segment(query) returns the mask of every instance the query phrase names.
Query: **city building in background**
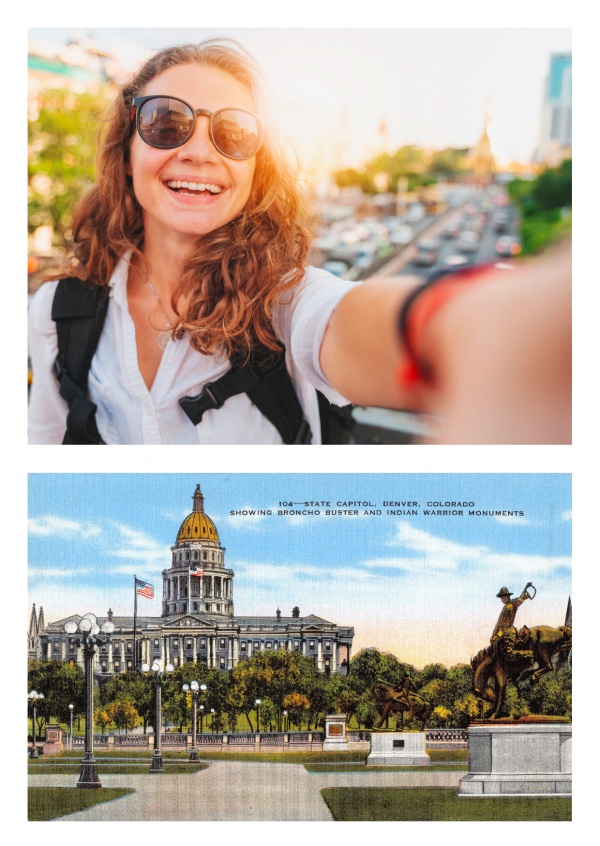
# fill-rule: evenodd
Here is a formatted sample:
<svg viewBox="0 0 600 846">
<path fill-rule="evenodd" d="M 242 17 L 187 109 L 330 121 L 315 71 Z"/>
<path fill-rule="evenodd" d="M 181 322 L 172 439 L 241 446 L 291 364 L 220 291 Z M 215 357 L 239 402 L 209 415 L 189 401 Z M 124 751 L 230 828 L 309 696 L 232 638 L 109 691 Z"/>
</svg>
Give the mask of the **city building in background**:
<svg viewBox="0 0 600 846">
<path fill-rule="evenodd" d="M 556 166 L 565 159 L 571 157 L 572 151 L 572 53 L 557 53 L 550 56 L 550 66 L 545 86 L 543 109 L 541 138 L 538 158 L 540 162 L 552 167 Z"/>
<path fill-rule="evenodd" d="M 177 667 L 193 661 L 218 670 L 231 670 L 239 661 L 266 650 L 296 651 L 314 660 L 317 671 L 327 676 L 334 673 L 347 674 L 354 632 L 352 627 L 334 624 L 312 614 L 302 617 L 297 606 L 285 617 L 278 608 L 274 617 L 234 616 L 233 591 L 234 571 L 225 566 L 225 548 L 221 545 L 217 528 L 204 509 L 204 498 L 198 484 L 193 496 L 193 510 L 182 522 L 171 550 L 171 563 L 163 572 L 162 617 L 130 616 L 114 616 L 110 609 L 105 617 L 98 617 L 99 626 L 109 619 L 115 627 L 111 642 L 99 646 L 95 674 L 101 679 L 138 668 L 157 659 Z M 69 638 L 64 627 L 69 620 L 79 622 L 81 617 L 76 614 L 45 625 L 43 607 L 36 613 L 35 604 L 31 614 L 28 636 L 28 657 L 72 663 L 83 666 L 83 650 L 81 644 Z M 135 580 L 135 591 L 142 596 L 154 588 L 149 584 Z"/>
</svg>

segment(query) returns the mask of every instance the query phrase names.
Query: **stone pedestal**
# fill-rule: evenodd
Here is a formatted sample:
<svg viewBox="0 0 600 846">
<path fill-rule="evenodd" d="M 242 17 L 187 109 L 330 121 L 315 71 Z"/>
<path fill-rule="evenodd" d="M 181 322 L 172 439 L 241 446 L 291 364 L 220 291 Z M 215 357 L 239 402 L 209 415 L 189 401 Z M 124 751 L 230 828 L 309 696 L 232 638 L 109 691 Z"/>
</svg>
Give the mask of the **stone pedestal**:
<svg viewBox="0 0 600 846">
<path fill-rule="evenodd" d="M 469 773 L 460 780 L 458 796 L 504 796 L 545 795 L 570 796 L 572 792 L 571 737 L 573 726 L 566 724 L 527 723 L 529 724 L 479 725 L 471 726 L 468 731 L 469 759 Z"/>
<path fill-rule="evenodd" d="M 327 715 L 325 718 L 325 739 L 323 742 L 323 751 L 344 751 L 347 747 L 346 722 L 347 714 L 341 714 L 339 715 Z"/>
<path fill-rule="evenodd" d="M 58 724 L 46 724 L 45 740 L 43 746 L 43 754 L 46 755 L 58 754 L 62 753 L 64 748 L 62 727 Z"/>
<path fill-rule="evenodd" d="M 371 733 L 371 743 L 370 752 L 366 760 L 366 766 L 431 766 L 431 760 L 426 751 L 425 741 L 426 737 L 425 732 L 375 732 Z"/>
</svg>

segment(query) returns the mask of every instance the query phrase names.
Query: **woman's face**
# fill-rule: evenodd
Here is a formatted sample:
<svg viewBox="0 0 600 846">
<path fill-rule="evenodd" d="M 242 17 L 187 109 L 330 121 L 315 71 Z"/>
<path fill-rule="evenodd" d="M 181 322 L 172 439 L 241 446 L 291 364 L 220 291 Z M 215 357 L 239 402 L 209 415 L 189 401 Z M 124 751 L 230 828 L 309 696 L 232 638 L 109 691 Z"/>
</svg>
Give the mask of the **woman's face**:
<svg viewBox="0 0 600 846">
<path fill-rule="evenodd" d="M 193 134 L 183 146 L 172 149 L 158 149 L 146 144 L 136 131 L 132 136 L 127 173 L 132 177 L 134 193 L 143 211 L 145 245 L 157 245 L 189 248 L 198 236 L 208 233 L 229 222 L 243 210 L 250 195 L 256 161 L 255 157 L 240 161 L 222 156 L 213 145 L 210 137 L 208 117 L 199 115 Z M 225 107 L 234 107 L 255 112 L 256 105 L 249 91 L 231 75 L 217 68 L 196 64 L 188 64 L 168 69 L 157 76 L 146 86 L 141 95 L 166 95 L 183 99 L 195 109 L 215 110 Z M 212 190 L 193 191 L 174 187 L 176 181 L 209 184 Z"/>
</svg>

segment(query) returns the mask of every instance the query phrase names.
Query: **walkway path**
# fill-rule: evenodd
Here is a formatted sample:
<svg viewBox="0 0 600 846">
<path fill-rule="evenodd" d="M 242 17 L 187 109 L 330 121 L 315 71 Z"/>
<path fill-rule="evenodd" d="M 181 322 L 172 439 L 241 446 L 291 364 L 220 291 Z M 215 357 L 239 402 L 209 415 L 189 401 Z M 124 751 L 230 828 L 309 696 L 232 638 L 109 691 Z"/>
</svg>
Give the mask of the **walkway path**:
<svg viewBox="0 0 600 846">
<path fill-rule="evenodd" d="M 102 775 L 103 787 L 133 787 L 136 793 L 63 817 L 60 821 L 158 821 L 162 820 L 259 821 L 333 821 L 332 817 L 320 793 L 321 788 L 346 786 L 359 787 L 457 787 L 462 772 L 423 771 L 346 773 L 308 773 L 302 765 L 222 761 L 211 761 L 209 768 L 190 775 L 149 774 L 145 775 Z M 75 786 L 77 775 L 49 775 L 29 775 L 29 786 Z"/>
</svg>

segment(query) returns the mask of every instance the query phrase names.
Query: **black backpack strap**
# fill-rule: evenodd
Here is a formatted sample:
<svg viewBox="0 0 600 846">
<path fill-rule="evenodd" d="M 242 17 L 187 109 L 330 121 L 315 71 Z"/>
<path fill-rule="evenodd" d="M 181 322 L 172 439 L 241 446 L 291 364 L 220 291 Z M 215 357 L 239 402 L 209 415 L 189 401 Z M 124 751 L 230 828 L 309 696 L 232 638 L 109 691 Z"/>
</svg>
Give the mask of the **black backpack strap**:
<svg viewBox="0 0 600 846">
<path fill-rule="evenodd" d="M 60 385 L 59 392 L 69 405 L 66 432 L 62 444 L 104 444 L 96 426 L 95 415 L 97 407 L 87 396 L 87 381 L 92 359 L 98 343 L 108 308 L 108 289 L 85 282 L 77 278 L 71 277 L 59 280 L 52 305 L 52 319 L 56 322 L 58 343 L 58 354 L 55 365 L 55 371 Z"/>
<path fill-rule="evenodd" d="M 353 405 L 338 406 L 330 402 L 321 392 L 317 391 L 321 429 L 321 436 L 322 444 L 334 444 L 338 445 L 351 443 L 352 430 L 356 424 L 352 415 L 352 411 Z"/>
<path fill-rule="evenodd" d="M 207 410 L 221 408 L 228 398 L 244 392 L 261 412 L 276 428 L 285 444 L 310 444 L 312 437 L 310 427 L 304 416 L 303 411 L 286 368 L 284 350 L 265 358 L 261 350 L 254 353 L 251 363 L 241 363 L 233 358 L 231 369 L 220 378 L 206 385 L 196 397 L 184 397 L 179 400 L 181 407 L 194 425 L 198 424 Z M 267 364 L 261 365 L 261 356 Z"/>
</svg>

